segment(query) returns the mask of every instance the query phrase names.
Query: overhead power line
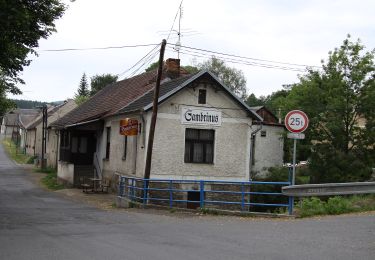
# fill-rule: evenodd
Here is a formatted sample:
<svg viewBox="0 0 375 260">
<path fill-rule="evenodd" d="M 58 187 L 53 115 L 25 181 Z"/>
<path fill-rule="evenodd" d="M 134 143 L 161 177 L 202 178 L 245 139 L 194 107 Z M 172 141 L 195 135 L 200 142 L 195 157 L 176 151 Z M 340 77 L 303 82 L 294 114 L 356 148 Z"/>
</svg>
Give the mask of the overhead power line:
<svg viewBox="0 0 375 260">
<path fill-rule="evenodd" d="M 77 51 L 96 50 L 102 50 L 113 49 L 132 48 L 141 47 L 156 46 L 160 44 L 158 43 L 156 44 L 142 44 L 132 45 L 114 46 L 101 47 L 83 48 L 73 48 L 55 49 L 51 49 L 39 50 L 39 52 L 56 52 L 73 51 Z"/>
<path fill-rule="evenodd" d="M 134 69 L 133 73 L 129 74 L 132 76 L 136 74 L 140 69 L 141 68 L 150 62 L 159 52 L 158 47 L 161 45 L 159 44 L 153 48 L 144 56 L 139 60 L 132 66 L 126 70 L 116 75 L 120 77 L 131 71 L 133 69 Z"/>
<path fill-rule="evenodd" d="M 204 49 L 186 46 L 180 45 L 181 49 L 193 50 L 195 51 L 207 53 L 211 53 L 211 54 L 227 56 L 237 58 L 248 60 L 251 60 L 263 62 L 280 64 L 292 66 L 306 67 L 321 68 L 323 68 L 320 66 L 309 65 L 303 64 L 299 64 L 286 62 L 282 62 L 278 61 L 270 60 L 255 58 L 243 56 L 232 54 L 225 53 L 221 52 L 208 50 Z M 174 44 L 169 44 L 168 42 L 168 45 L 172 45 Z"/>
<path fill-rule="evenodd" d="M 267 68 L 272 69 L 276 69 L 292 71 L 301 72 L 305 72 L 305 69 L 304 69 L 300 67 L 294 67 L 286 66 L 271 64 L 257 62 L 248 60 L 231 58 L 230 56 L 226 57 L 224 56 L 220 56 L 216 55 L 215 58 L 231 63 L 246 65 L 251 66 Z M 195 57 L 204 58 L 208 58 L 212 57 L 211 54 L 203 53 L 205 52 L 185 51 L 180 51 L 181 54 L 189 55 Z M 174 49 L 172 47 L 168 47 L 168 51 L 169 50 L 173 51 Z"/>
</svg>

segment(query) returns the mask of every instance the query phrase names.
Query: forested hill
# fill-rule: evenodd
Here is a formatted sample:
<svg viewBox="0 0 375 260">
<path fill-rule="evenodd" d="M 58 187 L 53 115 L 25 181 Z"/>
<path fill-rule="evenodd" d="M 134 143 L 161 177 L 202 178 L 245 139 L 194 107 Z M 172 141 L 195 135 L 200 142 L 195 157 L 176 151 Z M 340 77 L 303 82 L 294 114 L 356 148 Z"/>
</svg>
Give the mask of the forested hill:
<svg viewBox="0 0 375 260">
<path fill-rule="evenodd" d="M 17 108 L 26 109 L 30 109 L 35 108 L 41 106 L 45 105 L 43 104 L 57 105 L 62 103 L 64 101 L 48 102 L 50 103 L 45 102 L 29 100 L 17 99 L 12 99 L 12 100 L 16 105 Z"/>
</svg>

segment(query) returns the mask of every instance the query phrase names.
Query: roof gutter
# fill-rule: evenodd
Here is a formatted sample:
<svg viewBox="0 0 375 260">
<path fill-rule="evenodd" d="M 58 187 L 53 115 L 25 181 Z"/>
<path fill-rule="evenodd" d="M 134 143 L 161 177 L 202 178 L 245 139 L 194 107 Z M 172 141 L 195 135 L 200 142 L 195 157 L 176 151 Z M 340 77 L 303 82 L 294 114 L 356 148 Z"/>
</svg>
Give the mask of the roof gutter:
<svg viewBox="0 0 375 260">
<path fill-rule="evenodd" d="M 78 126 L 82 125 L 87 124 L 101 120 L 99 119 L 101 118 L 97 118 L 97 119 L 86 121 L 78 123 L 67 125 L 62 128 L 66 128 L 64 129 L 71 127 Z"/>
</svg>

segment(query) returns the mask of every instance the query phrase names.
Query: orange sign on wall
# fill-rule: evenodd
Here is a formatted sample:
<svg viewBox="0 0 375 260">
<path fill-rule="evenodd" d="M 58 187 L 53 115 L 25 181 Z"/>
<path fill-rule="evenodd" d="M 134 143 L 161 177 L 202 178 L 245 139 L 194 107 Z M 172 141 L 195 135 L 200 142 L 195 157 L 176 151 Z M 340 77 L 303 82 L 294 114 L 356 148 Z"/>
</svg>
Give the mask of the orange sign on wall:
<svg viewBox="0 0 375 260">
<path fill-rule="evenodd" d="M 130 136 L 136 136 L 138 133 L 138 120 L 129 118 L 127 118 L 123 120 L 120 120 L 120 133 L 121 135 Z"/>
</svg>

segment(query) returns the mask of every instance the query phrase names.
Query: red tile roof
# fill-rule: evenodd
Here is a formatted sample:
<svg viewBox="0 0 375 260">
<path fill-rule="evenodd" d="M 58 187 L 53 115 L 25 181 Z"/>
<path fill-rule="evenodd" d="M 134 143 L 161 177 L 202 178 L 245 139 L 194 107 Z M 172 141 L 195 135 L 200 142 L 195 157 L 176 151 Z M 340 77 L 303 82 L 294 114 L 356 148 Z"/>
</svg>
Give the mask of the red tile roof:
<svg viewBox="0 0 375 260">
<path fill-rule="evenodd" d="M 119 110 L 127 105 L 131 102 L 151 89 L 154 88 L 156 79 L 156 70 L 147 72 L 128 79 L 122 80 L 107 86 L 97 93 L 87 101 L 60 119 L 54 122 L 51 126 L 59 128 L 60 127 L 92 120 L 98 119 L 117 112 Z"/>
</svg>

